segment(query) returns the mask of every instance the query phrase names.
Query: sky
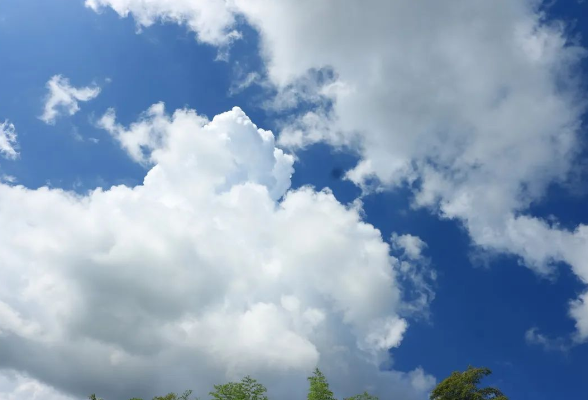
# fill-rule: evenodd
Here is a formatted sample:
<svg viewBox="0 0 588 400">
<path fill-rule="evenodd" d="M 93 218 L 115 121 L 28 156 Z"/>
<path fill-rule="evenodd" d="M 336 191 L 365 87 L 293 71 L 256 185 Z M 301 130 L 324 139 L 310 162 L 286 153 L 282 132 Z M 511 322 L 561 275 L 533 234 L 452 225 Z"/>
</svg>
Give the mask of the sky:
<svg viewBox="0 0 588 400">
<path fill-rule="evenodd" d="M 588 389 L 588 151 L 587 147 L 588 3 L 575 0 L 418 1 L 287 0 L 0 0 L 0 391 L 0 400 L 73 400 L 95 393 L 107 400 L 152 396 L 191 388 L 202 398 L 217 384 L 251 375 L 267 385 L 270 398 L 304 399 L 308 376 L 316 366 L 324 371 L 338 399 L 368 390 L 383 399 L 424 400 L 441 379 L 470 365 L 489 367 L 494 372 L 483 383 L 500 387 L 511 400 L 582 399 Z"/>
</svg>

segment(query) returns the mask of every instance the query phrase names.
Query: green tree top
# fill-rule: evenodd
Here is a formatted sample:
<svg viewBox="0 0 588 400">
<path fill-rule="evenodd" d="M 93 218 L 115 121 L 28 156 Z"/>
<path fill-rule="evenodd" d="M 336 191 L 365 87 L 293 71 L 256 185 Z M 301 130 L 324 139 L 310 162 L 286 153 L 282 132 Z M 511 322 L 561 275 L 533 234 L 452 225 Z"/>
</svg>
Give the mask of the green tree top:
<svg viewBox="0 0 588 400">
<path fill-rule="evenodd" d="M 247 376 L 237 383 L 233 382 L 220 385 L 214 385 L 215 391 L 209 393 L 216 400 L 268 400 L 268 397 L 264 394 L 268 391 L 264 386 L 249 376 Z"/>
<path fill-rule="evenodd" d="M 485 377 L 491 374 L 491 370 L 487 368 L 475 368 L 470 366 L 465 372 L 454 372 L 447 378 L 437 385 L 431 394 L 430 399 L 433 400 L 509 400 L 499 389 L 491 387 L 483 388 L 478 388 L 480 381 Z"/>
<path fill-rule="evenodd" d="M 378 397 L 372 395 L 366 392 L 364 392 L 364 393 L 347 398 L 344 400 L 379 400 Z"/>
<path fill-rule="evenodd" d="M 329 385 L 323 373 L 317 368 L 316 368 L 312 376 L 307 378 L 310 384 L 307 400 L 335 400 L 333 393 L 329 388 Z"/>
<path fill-rule="evenodd" d="M 155 400 L 190 400 L 189 398 L 192 392 L 191 390 L 187 390 L 181 395 L 174 393 L 170 393 L 164 396 L 157 396 L 152 399 Z"/>
<path fill-rule="evenodd" d="M 430 395 L 430 400 L 509 400 L 499 389 L 492 387 L 478 388 L 482 379 L 491 374 L 491 370 L 487 368 L 477 368 L 469 366 L 467 370 L 462 372 L 456 371 L 437 385 Z M 249 376 L 245 376 L 240 382 L 232 382 L 214 386 L 215 391 L 209 392 L 213 400 L 269 400 L 266 394 L 267 388 Z M 311 376 L 307 378 L 309 382 L 309 388 L 307 400 L 336 400 L 323 373 L 317 367 Z M 171 393 L 164 396 L 154 397 L 153 400 L 189 400 L 192 391 L 186 391 L 182 395 Z M 378 400 L 377 397 L 366 392 L 348 398 L 344 400 Z M 89 400 L 101 400 L 93 394 L 89 396 Z M 143 400 L 134 398 L 130 400 Z"/>
</svg>

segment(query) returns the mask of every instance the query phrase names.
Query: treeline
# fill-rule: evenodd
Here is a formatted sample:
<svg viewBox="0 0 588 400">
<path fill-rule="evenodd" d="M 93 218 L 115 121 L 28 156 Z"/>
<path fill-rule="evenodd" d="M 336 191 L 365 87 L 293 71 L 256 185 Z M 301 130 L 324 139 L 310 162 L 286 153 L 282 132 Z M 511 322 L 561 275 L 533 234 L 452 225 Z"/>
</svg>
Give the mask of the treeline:
<svg viewBox="0 0 588 400">
<path fill-rule="evenodd" d="M 509 400 L 499 389 L 492 387 L 479 387 L 481 380 L 492 373 L 488 368 L 479 368 L 469 367 L 466 371 L 461 372 L 457 371 L 452 373 L 449 377 L 439 383 L 430 395 L 430 400 Z M 211 400 L 269 400 L 266 394 L 267 388 L 248 375 L 239 382 L 231 382 L 214 386 L 214 391 L 210 392 Z M 312 376 L 308 377 L 309 385 L 307 400 L 336 400 L 323 373 L 317 367 Z M 152 400 L 197 400 L 196 396 L 192 399 L 192 391 L 188 390 L 182 394 L 170 393 L 164 396 L 156 396 Z M 379 400 L 376 396 L 365 392 L 343 400 Z M 89 396 L 89 400 L 101 400 L 93 394 Z M 137 398 L 133 398 L 129 400 L 144 400 Z"/>
</svg>

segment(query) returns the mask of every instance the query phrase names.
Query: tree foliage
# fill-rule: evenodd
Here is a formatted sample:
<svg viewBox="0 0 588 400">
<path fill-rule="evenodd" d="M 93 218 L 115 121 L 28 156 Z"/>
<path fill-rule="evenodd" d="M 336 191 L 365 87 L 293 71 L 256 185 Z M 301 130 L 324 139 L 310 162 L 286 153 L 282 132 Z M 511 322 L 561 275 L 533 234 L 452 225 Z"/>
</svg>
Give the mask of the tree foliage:
<svg viewBox="0 0 588 400">
<path fill-rule="evenodd" d="M 314 371 L 313 375 L 307 378 L 310 384 L 307 400 L 335 400 L 333 393 L 329 388 L 329 385 L 323 373 L 317 368 Z"/>
<path fill-rule="evenodd" d="M 366 392 L 364 392 L 364 393 L 347 398 L 344 400 L 379 400 L 378 397 L 372 395 Z"/>
<path fill-rule="evenodd" d="M 191 390 L 187 390 L 181 395 L 172 392 L 164 396 L 157 396 L 152 399 L 154 400 L 190 400 L 189 398 L 192 392 Z M 140 400 L 142 399 L 138 399 L 136 400 Z"/>
<path fill-rule="evenodd" d="M 489 368 L 475 368 L 470 366 L 467 370 L 462 372 L 456 371 L 437 385 L 430 395 L 430 400 L 509 400 L 499 389 L 492 387 L 478 387 L 482 379 L 491 374 Z M 231 382 L 214 386 L 214 391 L 209 393 L 213 400 L 268 400 L 266 387 L 249 376 L 245 376 L 240 382 Z M 307 400 L 336 400 L 324 374 L 317 367 L 311 376 L 307 378 L 309 382 L 309 388 Z M 154 397 L 153 400 L 189 400 L 192 391 L 188 390 L 181 395 L 174 393 L 170 393 L 164 396 Z M 343 400 L 379 400 L 376 396 L 365 392 Z M 89 400 L 101 400 L 93 394 L 89 396 Z M 134 398 L 130 400 L 143 400 Z"/>
<path fill-rule="evenodd" d="M 477 388 L 483 378 L 491 374 L 491 370 L 487 368 L 475 368 L 470 366 L 466 371 L 462 372 L 457 371 L 452 373 L 450 376 L 438 384 L 436 388 L 431 392 L 430 400 L 509 400 L 499 389 L 493 387 Z"/>
<path fill-rule="evenodd" d="M 233 382 L 214 386 L 215 391 L 209 393 L 216 400 L 268 400 L 266 395 L 267 389 L 261 384 L 249 376 L 247 376 L 241 380 L 243 381 L 237 383 Z"/>
</svg>

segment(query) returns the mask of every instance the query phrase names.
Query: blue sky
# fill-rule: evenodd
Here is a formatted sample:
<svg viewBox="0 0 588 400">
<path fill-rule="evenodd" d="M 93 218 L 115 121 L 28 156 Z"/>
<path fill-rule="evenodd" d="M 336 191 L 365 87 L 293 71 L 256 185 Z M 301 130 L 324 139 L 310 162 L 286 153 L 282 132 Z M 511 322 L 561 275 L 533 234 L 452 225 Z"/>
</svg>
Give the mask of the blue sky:
<svg viewBox="0 0 588 400">
<path fill-rule="evenodd" d="M 424 7 L 393 9 L 409 22 L 387 21 L 388 5 L 364 5 L 371 12 L 353 12 L 356 2 L 348 1 L 314 33 L 303 27 L 325 17 L 309 3 L 271 7 L 238 5 L 234 20 L 217 32 L 200 8 L 180 8 L 189 2 L 99 0 L 95 10 L 81 0 L 4 0 L 0 5 L 0 120 L 12 123 L 17 134 L 18 159 L 0 158 L 0 174 L 15 181 L 3 184 L 0 220 L 7 227 L 0 270 L 8 283 L 0 286 L 0 347 L 20 345 L 36 359 L 25 362 L 0 352 L 0 398 L 77 398 L 92 390 L 114 400 L 135 391 L 192 389 L 204 395 L 206 386 L 245 372 L 265 378 L 272 393 L 298 393 L 283 383 L 284 375 L 300 386 L 313 364 L 325 369 L 340 397 L 375 385 L 380 398 L 424 399 L 433 382 L 470 365 L 490 367 L 495 373 L 485 382 L 499 386 L 512 399 L 581 399 L 588 390 L 588 328 L 582 331 L 583 316 L 572 317 L 570 302 L 586 293 L 586 237 L 580 229 L 588 224 L 588 196 L 585 110 L 587 62 L 581 49 L 588 46 L 588 6 L 584 2 L 560 0 L 534 9 L 526 1 L 500 2 L 490 14 L 477 2 L 465 11 L 454 5 L 431 16 Z M 302 304 L 325 321 L 307 332 L 285 316 L 248 320 L 235 329 L 255 330 L 258 324 L 278 327 L 259 338 L 276 342 L 275 352 L 263 353 L 250 344 L 226 346 L 233 358 L 214 348 L 224 342 L 197 344 L 203 334 L 194 327 L 192 344 L 163 355 L 130 345 L 125 338 L 136 334 L 112 327 L 113 321 L 126 316 L 143 333 L 157 326 L 206 326 L 208 313 L 219 304 L 179 299 L 178 317 L 160 317 L 156 307 L 135 305 L 143 299 L 157 298 L 161 286 L 182 295 L 177 276 L 192 277 L 195 288 L 217 285 L 217 276 L 233 276 L 223 253 L 258 260 L 275 253 L 278 263 L 293 266 L 292 281 L 329 280 L 335 270 L 360 272 L 364 262 L 375 275 L 381 263 L 396 271 L 404 261 L 415 269 L 398 273 L 380 286 L 334 290 L 275 283 L 265 288 L 256 286 L 256 269 L 234 280 L 247 283 L 245 293 L 218 288 L 225 305 L 242 302 L 251 306 L 226 317 L 230 320 L 254 313 L 260 303 L 291 312 L 289 304 Z M 191 163 L 175 161 L 171 138 L 187 127 L 172 123 L 162 128 L 142 112 L 162 101 L 167 112 L 189 108 L 209 120 L 238 106 L 254 124 L 277 135 L 275 146 L 294 156 L 291 191 L 312 185 L 307 215 L 328 213 L 302 225 L 262 213 L 239 191 L 231 201 L 222 198 L 223 189 L 254 185 L 272 193 L 285 178 L 266 167 L 274 152 L 239 139 L 241 122 L 210 123 L 206 129 L 246 145 L 229 148 L 238 171 L 224 176 L 205 142 L 194 142 L 195 170 L 173 175 Z M 53 125 L 40 119 L 48 97 L 47 81 L 59 74 L 74 88 L 99 87 L 101 92 L 71 115 L 61 112 Z M 180 223 L 150 222 L 152 194 L 190 208 L 185 220 L 196 226 L 210 215 L 230 227 L 225 240 L 206 242 L 206 223 L 197 234 Z M 132 248 L 134 217 L 148 239 L 168 243 L 150 257 L 174 266 L 161 273 Z M 110 187 L 140 187 L 148 171 L 156 165 L 173 179 L 144 183 L 150 194 L 120 205 Z M 458 34 L 469 31 L 468 14 L 482 26 L 468 39 L 429 44 L 416 24 L 427 20 L 434 35 L 452 39 L 455 17 Z M 80 256 L 76 250 L 101 239 L 129 252 L 109 261 L 114 252 Z M 132 141 L 140 135 L 133 122 L 144 121 L 151 136 L 141 144 L 149 162 L 143 166 L 131 157 Z M 384 321 L 387 330 L 401 329 L 400 319 L 408 325 L 399 338 L 386 331 L 380 339 L 393 349 L 360 343 L 380 330 L 365 327 Z M 98 360 L 86 369 L 68 354 L 111 351 L 111 366 Z M 305 243 L 302 237 L 319 247 L 318 255 L 289 255 L 289 243 Z M 426 242 L 414 258 L 393 233 Z M 65 306 L 42 282 L 70 286 Z M 495 92 L 516 100 L 496 108 L 480 100 Z M 156 278 L 128 288 L 129 296 L 116 290 L 135 274 Z M 347 247 L 336 251 L 323 236 L 340 230 Z M 530 61 L 505 50 L 521 36 Z M 335 347 L 347 347 L 346 370 L 354 379 L 339 371 Z M 303 357 L 279 357 L 285 336 Z M 137 343 L 167 343 L 172 327 Z M 372 363 L 361 364 L 373 355 L 392 375 L 380 377 Z M 394 24 L 390 45 L 378 36 L 378 28 Z M 295 214 L 300 209 L 273 196 L 271 204 Z M 90 193 L 99 187 L 113 197 L 102 205 Z M 140 27 L 140 13 L 151 8 L 153 25 Z M 189 251 L 181 247 L 189 237 L 200 258 L 187 260 Z M 259 228 L 266 225 L 283 227 L 275 240 Z M 395 259 L 384 261 L 373 248 L 383 244 Z M 116 113 L 115 127 L 108 127 L 103 117 L 111 107 Z M 47 247 L 34 241 L 53 233 L 58 240 Z M 257 78 L 250 86 L 234 90 L 250 72 Z M 214 206 L 227 200 L 238 210 L 220 212 Z M 315 200 L 323 188 L 333 191 L 334 200 Z M 199 274 L 210 259 L 220 273 Z M 478 70 L 458 83 L 462 66 Z M 189 121 L 197 137 L 203 136 L 202 122 Z M 325 71 L 326 80 L 314 80 L 307 70 Z M 377 229 L 375 236 L 362 233 L 362 221 Z M 352 174 L 366 160 L 371 164 L 367 174 Z M 475 166 L 454 162 L 474 154 Z M 564 135 L 576 141 L 555 151 Z M 205 17 L 189 28 L 191 12 Z M 239 39 L 226 39 L 231 28 L 242 33 Z M 58 189 L 77 193 L 77 200 L 69 200 Z M 96 233 L 76 242 L 83 228 Z M 126 19 L 119 16 L 117 4 L 131 12 Z M 138 384 L 145 377 L 156 383 L 145 389 Z M 429 293 L 424 303 L 410 302 L 423 293 Z M 223 114 L 231 121 L 242 121 L 240 114 Z M 430 170 L 447 175 L 434 182 Z M 436 200 L 422 200 L 426 187 Z M 463 198 L 473 199 L 473 210 L 463 205 Z M 112 380 L 128 374 L 128 385 Z M 358 32 L 348 34 L 341 18 Z M 479 181 L 489 184 L 479 197 Z M 406 162 L 401 169 L 390 169 L 397 161 Z M 54 307 L 56 317 L 41 317 Z M 350 217 L 349 228 L 336 225 Z M 486 229 L 495 229 L 496 237 L 488 238 Z M 373 29 L 363 23 L 374 17 Z M 284 300 L 292 292 L 297 301 Z M 480 57 L 488 63 L 471 64 Z"/>
</svg>

